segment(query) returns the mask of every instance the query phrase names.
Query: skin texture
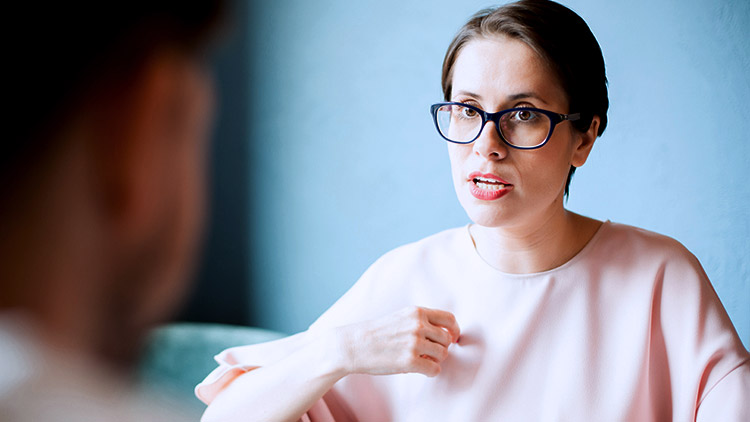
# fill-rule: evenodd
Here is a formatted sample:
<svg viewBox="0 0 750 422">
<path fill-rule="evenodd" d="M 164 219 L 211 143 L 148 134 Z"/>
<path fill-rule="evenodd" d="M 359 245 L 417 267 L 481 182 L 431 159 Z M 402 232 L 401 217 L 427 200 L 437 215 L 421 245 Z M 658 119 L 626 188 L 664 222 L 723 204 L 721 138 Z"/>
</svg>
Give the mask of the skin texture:
<svg viewBox="0 0 750 422">
<path fill-rule="evenodd" d="M 455 188 L 460 202 L 474 223 L 471 229 L 479 254 L 491 265 L 508 272 L 534 272 L 552 268 L 565 262 L 584 246 L 599 227 L 600 222 L 567 212 L 563 207 L 563 193 L 569 165 L 584 165 L 595 139 L 598 122 L 598 118 L 586 134 L 575 132 L 568 123 L 559 124 L 549 144 L 536 151 L 516 151 L 505 145 L 494 130 L 493 123 L 488 123 L 479 139 L 469 145 L 448 145 Z M 323 332 L 306 332 L 278 341 L 286 343 L 282 349 L 295 351 L 271 364 L 241 375 L 223 390 L 209 406 L 203 417 L 203 421 L 258 420 L 296 421 L 343 376 L 356 373 L 379 375 L 413 372 L 439 377 L 441 363 L 448 356 L 451 342 L 457 341 L 460 329 L 453 315 L 445 311 L 419 308 L 408 308 L 382 318 Z M 517 41 L 500 38 L 472 40 L 460 51 L 454 70 L 454 101 L 466 102 L 492 112 L 524 104 L 567 114 L 567 98 L 546 66 L 527 46 Z M 515 186 L 510 193 L 495 201 L 481 201 L 470 195 L 468 174 L 475 171 L 496 174 Z M 533 97 L 511 101 L 507 98 L 520 93 L 534 93 Z"/>
</svg>

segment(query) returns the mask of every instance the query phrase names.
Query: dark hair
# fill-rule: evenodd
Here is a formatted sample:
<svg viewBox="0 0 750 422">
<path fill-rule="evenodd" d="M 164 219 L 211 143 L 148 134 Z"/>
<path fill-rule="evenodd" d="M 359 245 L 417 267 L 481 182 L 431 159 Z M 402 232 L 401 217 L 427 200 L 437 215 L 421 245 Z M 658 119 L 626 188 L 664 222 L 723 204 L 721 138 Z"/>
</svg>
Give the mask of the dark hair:
<svg viewBox="0 0 750 422">
<path fill-rule="evenodd" d="M 197 57 L 208 44 L 220 24 L 225 6 L 222 0 L 183 1 L 171 0 L 136 1 L 115 1 L 95 4 L 76 2 L 49 2 L 41 6 L 33 2 L 13 2 L 4 9 L 4 16 L 13 23 L 12 37 L 4 36 L 3 58 L 6 65 L 3 96 L 8 112 L 5 119 L 3 149 L 0 153 L 0 182 L 6 186 L 34 172 L 31 168 L 58 146 L 58 132 L 96 88 L 108 82 L 127 87 L 129 81 L 147 59 L 156 52 L 166 48 Z"/>
<path fill-rule="evenodd" d="M 461 48 L 473 39 L 502 35 L 521 41 L 537 53 L 551 68 L 557 76 L 568 99 L 569 109 L 565 113 L 581 113 L 583 118 L 572 123 L 577 130 L 584 132 L 588 130 L 595 115 L 601 119 L 597 135 L 601 136 L 607 125 L 608 95 L 604 61 L 600 47 L 585 21 L 573 11 L 558 3 L 548 0 L 521 0 L 500 7 L 481 10 L 470 19 L 459 31 L 449 46 L 443 63 L 442 76 L 442 87 L 445 100 L 449 102 L 452 91 L 452 76 L 453 66 Z M 575 167 L 571 166 L 565 186 L 565 194 L 567 198 Z"/>
</svg>

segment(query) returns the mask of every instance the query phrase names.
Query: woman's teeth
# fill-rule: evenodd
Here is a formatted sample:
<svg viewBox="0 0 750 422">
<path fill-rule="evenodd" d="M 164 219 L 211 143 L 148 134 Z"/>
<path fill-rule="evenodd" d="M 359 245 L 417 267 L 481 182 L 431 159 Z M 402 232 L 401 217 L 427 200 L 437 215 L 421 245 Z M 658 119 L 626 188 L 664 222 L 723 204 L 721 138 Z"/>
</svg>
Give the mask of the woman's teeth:
<svg viewBox="0 0 750 422">
<path fill-rule="evenodd" d="M 477 187 L 484 190 L 497 191 L 502 189 L 505 188 L 505 185 L 499 184 L 490 184 L 484 183 L 478 182 L 480 183 L 476 183 Z"/>
<path fill-rule="evenodd" d="M 506 187 L 506 185 L 500 183 L 494 180 L 482 178 L 474 178 L 473 181 L 478 188 L 485 190 L 493 191 L 497 191 L 502 189 Z"/>
</svg>

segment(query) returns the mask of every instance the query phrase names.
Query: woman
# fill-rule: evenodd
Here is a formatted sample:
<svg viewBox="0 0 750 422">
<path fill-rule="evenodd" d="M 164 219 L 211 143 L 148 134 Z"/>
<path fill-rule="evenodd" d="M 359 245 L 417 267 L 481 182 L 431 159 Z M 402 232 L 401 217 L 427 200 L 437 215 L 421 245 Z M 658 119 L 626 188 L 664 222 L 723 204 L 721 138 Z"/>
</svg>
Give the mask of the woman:
<svg viewBox="0 0 750 422">
<path fill-rule="evenodd" d="M 473 223 L 466 227 L 449 230 L 391 251 L 371 266 L 359 281 L 305 332 L 276 342 L 230 349 L 217 356 L 220 365 L 195 391 L 209 405 L 204 420 L 436 420 L 730 420 L 747 418 L 750 389 L 750 359 L 697 260 L 678 241 L 628 226 L 590 219 L 565 210 L 563 201 L 574 169 L 585 163 L 596 139 L 605 130 L 608 102 L 603 58 L 598 44 L 583 20 L 567 8 L 547 0 L 524 0 L 495 9 L 482 11 L 465 24 L 447 50 L 441 81 L 446 102 L 431 106 L 437 130 L 448 142 L 454 185 L 460 202 Z"/>
</svg>

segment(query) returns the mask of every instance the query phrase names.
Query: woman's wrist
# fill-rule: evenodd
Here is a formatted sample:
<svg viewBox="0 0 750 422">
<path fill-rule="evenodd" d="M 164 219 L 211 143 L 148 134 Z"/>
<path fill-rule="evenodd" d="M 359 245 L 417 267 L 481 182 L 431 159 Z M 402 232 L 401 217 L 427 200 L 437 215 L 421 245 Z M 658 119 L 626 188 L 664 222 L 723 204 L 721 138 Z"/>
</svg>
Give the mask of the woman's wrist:
<svg viewBox="0 0 750 422">
<path fill-rule="evenodd" d="M 348 331 L 343 326 L 330 329 L 309 331 L 305 334 L 308 336 L 308 344 L 314 351 L 314 361 L 319 363 L 323 374 L 327 376 L 333 377 L 337 380 L 342 378 L 352 373 L 352 354 L 349 349 L 350 340 Z"/>
</svg>

